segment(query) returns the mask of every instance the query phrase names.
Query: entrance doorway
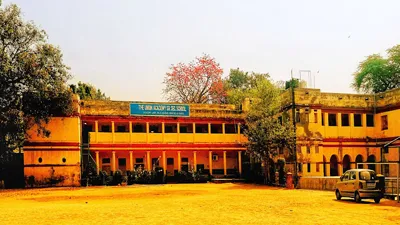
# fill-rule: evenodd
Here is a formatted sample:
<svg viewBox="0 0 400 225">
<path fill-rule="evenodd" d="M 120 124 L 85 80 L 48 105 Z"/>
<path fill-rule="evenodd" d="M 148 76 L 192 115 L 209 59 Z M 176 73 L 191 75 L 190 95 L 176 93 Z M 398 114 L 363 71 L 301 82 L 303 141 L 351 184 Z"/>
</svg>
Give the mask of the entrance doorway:
<svg viewBox="0 0 400 225">
<path fill-rule="evenodd" d="M 337 176 L 339 175 L 338 170 L 338 159 L 336 155 L 332 155 L 330 159 L 330 176 Z"/>
<path fill-rule="evenodd" d="M 350 156 L 346 154 L 343 159 L 342 163 L 343 167 L 343 173 L 347 172 L 346 171 L 351 169 L 351 160 Z"/>
</svg>

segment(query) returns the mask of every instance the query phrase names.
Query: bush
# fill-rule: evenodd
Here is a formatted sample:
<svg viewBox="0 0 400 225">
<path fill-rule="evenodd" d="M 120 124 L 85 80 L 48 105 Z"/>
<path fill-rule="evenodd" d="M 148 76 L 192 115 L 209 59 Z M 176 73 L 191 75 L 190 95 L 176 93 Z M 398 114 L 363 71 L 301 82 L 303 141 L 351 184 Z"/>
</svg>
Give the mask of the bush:
<svg viewBox="0 0 400 225">
<path fill-rule="evenodd" d="M 146 170 L 141 167 L 140 167 L 136 169 L 127 173 L 127 181 L 128 185 L 137 184 L 156 184 L 165 183 L 165 179 L 164 177 L 163 170 L 161 167 L 157 167 L 153 170 L 147 171 L 149 170 Z"/>
<path fill-rule="evenodd" d="M 253 170 L 251 170 L 244 174 L 243 173 L 243 178 L 247 181 L 245 182 L 254 183 L 263 184 L 265 179 L 261 171 Z"/>
<path fill-rule="evenodd" d="M 28 185 L 32 188 L 34 186 L 35 182 L 35 177 L 32 175 L 28 177 L 28 182 L 27 180 Z"/>
<path fill-rule="evenodd" d="M 112 180 L 112 185 L 121 185 L 123 181 L 122 171 L 118 170 L 114 172 Z"/>
<path fill-rule="evenodd" d="M 175 180 L 180 183 L 197 183 L 211 181 L 212 177 L 211 175 L 205 176 L 201 176 L 201 175 L 200 171 L 195 171 L 192 169 L 193 170 L 185 171 L 181 171 L 176 174 L 176 176 Z"/>
<path fill-rule="evenodd" d="M 194 180 L 192 174 L 192 173 L 184 171 L 180 171 L 177 173 L 178 179 L 176 180 L 180 183 L 192 183 Z"/>
</svg>

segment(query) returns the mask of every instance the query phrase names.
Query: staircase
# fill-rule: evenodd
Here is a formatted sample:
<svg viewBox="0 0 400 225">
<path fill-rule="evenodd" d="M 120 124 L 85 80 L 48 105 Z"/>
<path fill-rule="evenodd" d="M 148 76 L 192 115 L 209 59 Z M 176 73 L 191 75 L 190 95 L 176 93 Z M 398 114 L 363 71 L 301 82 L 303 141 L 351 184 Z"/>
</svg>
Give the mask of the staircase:
<svg viewBox="0 0 400 225">
<path fill-rule="evenodd" d="M 89 177 L 92 176 L 97 175 L 97 169 L 96 162 L 92 156 L 90 152 L 89 144 L 83 144 L 81 147 L 81 185 L 84 186 L 88 186 L 89 182 Z"/>
</svg>

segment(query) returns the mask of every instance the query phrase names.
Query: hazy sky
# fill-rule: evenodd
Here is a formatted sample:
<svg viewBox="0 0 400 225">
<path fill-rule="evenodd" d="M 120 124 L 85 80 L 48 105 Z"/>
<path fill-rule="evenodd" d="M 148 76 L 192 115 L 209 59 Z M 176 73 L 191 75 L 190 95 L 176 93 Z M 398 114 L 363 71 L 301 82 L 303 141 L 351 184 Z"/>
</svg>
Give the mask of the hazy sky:
<svg viewBox="0 0 400 225">
<path fill-rule="evenodd" d="M 61 1 L 47 0 L 4 0 L 3 6 L 11 2 L 16 3 L 22 8 L 25 19 L 32 20 L 48 33 L 50 43 L 58 46 L 63 50 L 65 63 L 70 66 L 75 82 L 80 80 L 94 84 L 116 100 L 134 100 L 157 101 L 164 100 L 162 95 L 163 79 L 171 64 L 190 61 L 203 53 L 207 53 L 216 58 L 224 70 L 224 76 L 228 75 L 230 68 L 239 68 L 248 71 L 270 73 L 274 80 L 289 80 L 291 68 L 296 75 L 301 70 L 311 70 L 313 76 L 316 75 L 316 87 L 328 92 L 353 92 L 350 86 L 353 72 L 357 69 L 358 63 L 368 55 L 374 53 L 385 53 L 386 49 L 400 43 L 400 1 L 335 0 L 329 1 L 316 0 L 312 1 L 219 1 L 215 0 L 189 1 L 162 0 L 158 1 L 135 1 L 65 0 Z"/>
</svg>

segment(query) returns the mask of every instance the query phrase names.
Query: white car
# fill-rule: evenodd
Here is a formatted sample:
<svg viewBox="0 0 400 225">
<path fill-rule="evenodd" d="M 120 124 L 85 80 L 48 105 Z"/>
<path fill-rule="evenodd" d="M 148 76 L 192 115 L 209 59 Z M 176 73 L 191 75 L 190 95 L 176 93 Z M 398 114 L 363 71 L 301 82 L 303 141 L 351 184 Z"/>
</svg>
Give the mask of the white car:
<svg viewBox="0 0 400 225">
<path fill-rule="evenodd" d="M 362 199 L 374 199 L 375 203 L 379 203 L 381 198 L 383 198 L 383 194 L 378 185 L 379 181 L 377 178 L 375 171 L 368 169 L 352 169 L 347 171 L 340 177 L 340 181 L 336 183 L 336 188 L 335 192 L 337 201 L 343 197 L 347 197 L 354 198 L 356 202 L 361 202 Z"/>
</svg>

